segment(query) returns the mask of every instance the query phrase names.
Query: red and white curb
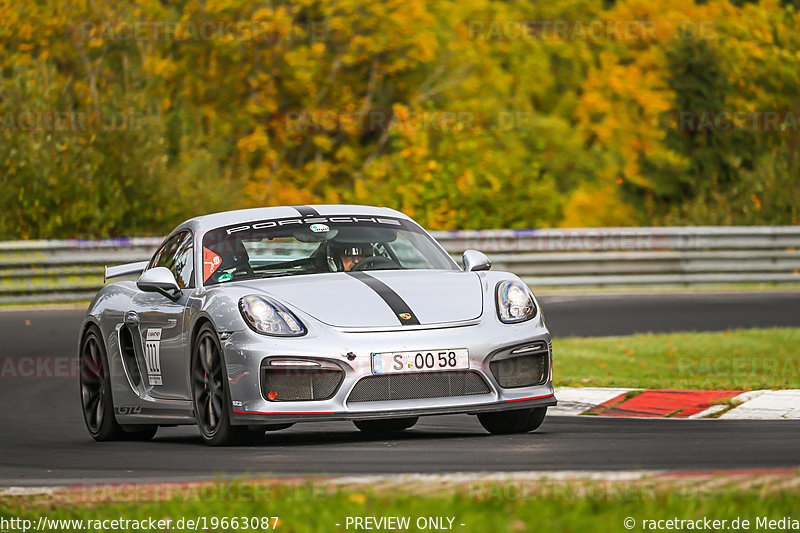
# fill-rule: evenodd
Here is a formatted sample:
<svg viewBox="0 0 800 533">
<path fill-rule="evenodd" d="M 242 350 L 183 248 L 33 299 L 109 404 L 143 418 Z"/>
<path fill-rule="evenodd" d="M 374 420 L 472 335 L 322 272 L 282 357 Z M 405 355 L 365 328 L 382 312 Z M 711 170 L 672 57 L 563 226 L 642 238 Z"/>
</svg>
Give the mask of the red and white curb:
<svg viewBox="0 0 800 533">
<path fill-rule="evenodd" d="M 560 387 L 555 390 L 558 406 L 549 408 L 548 415 L 589 415 L 619 417 L 678 418 L 769 419 L 800 419 L 800 389 L 741 391 L 719 390 L 663 390 L 618 388 Z"/>
</svg>

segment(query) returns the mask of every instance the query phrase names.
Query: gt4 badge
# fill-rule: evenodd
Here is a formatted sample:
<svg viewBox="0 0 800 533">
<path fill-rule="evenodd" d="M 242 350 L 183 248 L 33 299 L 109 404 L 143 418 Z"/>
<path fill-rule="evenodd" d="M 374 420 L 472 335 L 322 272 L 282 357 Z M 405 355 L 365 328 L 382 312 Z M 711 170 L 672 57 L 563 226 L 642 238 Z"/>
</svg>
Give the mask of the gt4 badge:
<svg viewBox="0 0 800 533">
<path fill-rule="evenodd" d="M 141 414 L 142 409 L 141 406 L 120 406 L 115 408 L 115 413 L 121 415 L 126 415 Z"/>
<path fill-rule="evenodd" d="M 160 359 L 160 341 L 162 332 L 162 328 L 151 328 L 146 330 L 145 357 L 149 384 L 152 386 L 162 386 L 162 381 Z"/>
</svg>

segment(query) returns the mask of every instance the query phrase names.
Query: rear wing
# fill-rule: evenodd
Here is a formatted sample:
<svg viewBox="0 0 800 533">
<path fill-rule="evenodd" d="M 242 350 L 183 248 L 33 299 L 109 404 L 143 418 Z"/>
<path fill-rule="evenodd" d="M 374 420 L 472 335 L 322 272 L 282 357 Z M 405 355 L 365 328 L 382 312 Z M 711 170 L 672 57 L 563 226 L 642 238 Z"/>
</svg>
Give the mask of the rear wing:
<svg viewBox="0 0 800 533">
<path fill-rule="evenodd" d="M 135 274 L 139 274 L 144 271 L 150 261 L 142 261 L 138 262 L 125 264 L 110 267 L 106 266 L 104 270 L 104 283 L 109 279 Z"/>
</svg>

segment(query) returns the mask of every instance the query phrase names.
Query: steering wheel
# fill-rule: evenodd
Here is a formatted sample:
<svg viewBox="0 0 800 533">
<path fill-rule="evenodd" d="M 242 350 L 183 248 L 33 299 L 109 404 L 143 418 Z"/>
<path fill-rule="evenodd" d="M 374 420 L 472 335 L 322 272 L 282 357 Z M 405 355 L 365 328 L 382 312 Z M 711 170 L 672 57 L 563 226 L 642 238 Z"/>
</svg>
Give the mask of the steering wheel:
<svg viewBox="0 0 800 533">
<path fill-rule="evenodd" d="M 383 256 L 372 256 L 364 259 L 355 264 L 351 269 L 351 271 L 360 271 L 378 269 L 399 269 L 400 265 L 396 262 Z M 373 267 L 379 267 L 377 268 L 371 268 Z"/>
</svg>

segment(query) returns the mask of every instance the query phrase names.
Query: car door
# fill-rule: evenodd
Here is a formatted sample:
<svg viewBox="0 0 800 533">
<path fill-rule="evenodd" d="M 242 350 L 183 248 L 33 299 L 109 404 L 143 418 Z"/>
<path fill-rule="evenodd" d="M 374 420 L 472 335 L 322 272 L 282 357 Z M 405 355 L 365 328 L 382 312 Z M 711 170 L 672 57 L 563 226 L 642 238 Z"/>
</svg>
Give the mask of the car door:
<svg viewBox="0 0 800 533">
<path fill-rule="evenodd" d="M 166 267 L 171 271 L 182 290 L 181 296 L 175 301 L 159 293 L 138 291 L 132 300 L 132 308 L 125 321 L 137 323 L 145 367 L 142 372 L 145 389 L 153 398 L 178 399 L 191 399 L 188 376 L 189 346 L 188 332 L 186 332 L 186 304 L 194 289 L 194 270 L 193 237 L 191 231 L 182 231 L 169 238 L 154 256 L 147 268 Z"/>
</svg>

